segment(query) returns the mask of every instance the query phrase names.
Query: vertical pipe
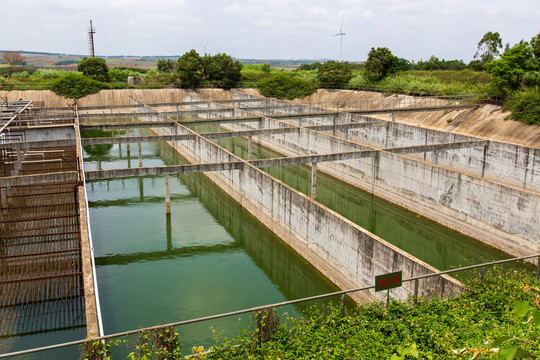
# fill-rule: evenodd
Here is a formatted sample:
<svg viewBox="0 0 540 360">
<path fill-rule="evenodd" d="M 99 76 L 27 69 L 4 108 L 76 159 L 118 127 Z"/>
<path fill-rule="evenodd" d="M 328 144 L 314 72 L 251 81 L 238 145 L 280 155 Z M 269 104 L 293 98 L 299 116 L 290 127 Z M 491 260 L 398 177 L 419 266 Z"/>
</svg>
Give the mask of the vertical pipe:
<svg viewBox="0 0 540 360">
<path fill-rule="evenodd" d="M 316 198 L 316 188 L 317 170 L 317 163 L 313 161 L 312 165 L 311 184 L 311 197 L 314 201 Z"/>
<path fill-rule="evenodd" d="M 218 133 L 221 132 L 221 125 L 219 122 L 217 125 L 217 131 Z M 220 144 L 221 146 L 221 140 L 219 137 L 217 142 L 219 146 Z"/>
<path fill-rule="evenodd" d="M 392 112 L 392 122 L 395 122 L 395 112 Z"/>
<path fill-rule="evenodd" d="M 345 315 L 345 294 L 342 294 L 341 297 L 341 314 L 343 318 Z"/>
<path fill-rule="evenodd" d="M 166 214 L 170 214 L 171 213 L 170 196 L 169 176 L 169 174 L 165 174 L 165 202 Z"/>
<path fill-rule="evenodd" d="M 253 145 L 252 136 L 249 136 L 248 139 L 248 160 L 252 160 L 252 147 Z"/>
<path fill-rule="evenodd" d="M 142 166 L 142 146 L 140 141 L 137 143 L 138 147 L 138 152 L 139 168 L 143 167 Z"/>
</svg>

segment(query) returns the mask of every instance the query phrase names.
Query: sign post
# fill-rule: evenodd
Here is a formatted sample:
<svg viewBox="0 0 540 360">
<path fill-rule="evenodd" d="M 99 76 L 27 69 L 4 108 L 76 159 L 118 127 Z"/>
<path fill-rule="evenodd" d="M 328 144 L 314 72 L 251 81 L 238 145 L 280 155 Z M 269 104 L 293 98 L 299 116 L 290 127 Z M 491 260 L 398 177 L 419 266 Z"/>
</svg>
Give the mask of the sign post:
<svg viewBox="0 0 540 360">
<path fill-rule="evenodd" d="M 380 275 L 375 277 L 375 290 L 376 292 L 380 291 L 387 290 L 387 306 L 389 301 L 389 290 L 393 288 L 400 287 L 402 284 L 402 270 L 397 272 Z"/>
</svg>

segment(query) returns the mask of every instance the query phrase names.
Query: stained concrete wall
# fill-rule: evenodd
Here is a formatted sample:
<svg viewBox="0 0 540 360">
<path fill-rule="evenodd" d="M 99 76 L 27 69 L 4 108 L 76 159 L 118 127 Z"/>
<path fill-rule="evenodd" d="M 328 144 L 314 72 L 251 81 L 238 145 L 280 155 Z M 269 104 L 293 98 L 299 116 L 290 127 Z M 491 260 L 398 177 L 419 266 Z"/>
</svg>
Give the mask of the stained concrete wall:
<svg viewBox="0 0 540 360">
<path fill-rule="evenodd" d="M 531 148 L 502 142 L 490 141 L 486 150 L 482 147 L 449 152 L 443 151 L 436 154 L 437 164 L 495 181 L 509 184 L 540 192 L 540 149 Z M 349 130 L 348 138 L 353 141 L 357 141 L 367 145 L 381 148 L 446 143 L 461 141 L 470 141 L 478 138 L 418 127 L 405 124 L 388 122 L 386 127 L 373 127 Z M 351 114 L 340 114 L 339 122 L 365 122 L 374 121 L 373 118 Z M 418 154 L 416 157 L 433 162 L 433 154 Z M 326 124 L 330 124 L 327 119 Z"/>
<path fill-rule="evenodd" d="M 404 279 L 437 271 L 436 269 L 406 253 L 297 191 L 260 170 L 246 163 L 243 169 L 208 173 L 206 175 L 255 216 L 264 224 L 338 286 L 343 289 L 374 285 L 374 276 L 395 271 L 402 270 Z M 174 142 L 173 147 L 178 150 L 193 163 L 231 162 L 240 160 L 236 156 L 198 135 L 194 141 Z M 436 293 L 451 297 L 461 289 L 460 283 L 449 277 L 434 277 L 420 281 L 420 292 L 424 294 Z M 402 287 L 391 290 L 391 296 L 404 300 L 413 292 L 412 283 L 407 283 Z M 184 126 L 176 126 L 175 129 L 155 129 L 162 134 L 195 134 Z M 355 294 L 356 301 L 365 298 L 360 294 Z M 255 121 L 253 126 L 259 125 Z"/>
<path fill-rule="evenodd" d="M 517 147 L 502 143 L 489 143 L 484 162 L 484 148 L 477 148 L 436 152 L 437 160 L 429 153 L 406 157 L 381 151 L 379 157 L 319 164 L 318 168 L 336 177 L 372 192 L 384 198 L 516 256 L 540 252 L 540 197 L 537 192 L 505 184 L 489 179 L 488 175 L 518 182 L 521 175 L 536 181 L 534 154 L 536 150 L 521 150 Z M 360 150 L 364 146 L 323 133 L 300 129 L 298 133 L 264 136 L 259 138 L 262 144 L 287 155 L 299 155 Z M 367 129 L 379 136 L 369 136 L 372 146 L 375 138 L 396 146 L 425 144 L 472 140 L 466 137 L 397 124 L 391 124 L 397 133 L 408 134 L 393 139 L 386 134 L 384 126 Z M 263 127 L 271 128 L 290 125 L 265 117 Z M 255 128 L 252 122 L 230 125 L 233 130 Z M 517 171 L 528 153 L 530 170 Z M 454 170 L 456 164 L 467 169 L 467 173 Z M 312 123 L 329 122 L 321 118 L 316 118 Z M 482 167 L 487 174 L 481 178 Z M 453 169 L 444 166 L 452 165 Z"/>
<path fill-rule="evenodd" d="M 54 140 L 59 139 L 75 139 L 75 127 L 72 123 L 71 125 L 52 125 L 28 128 L 23 130 L 24 134 L 24 141 Z"/>
</svg>

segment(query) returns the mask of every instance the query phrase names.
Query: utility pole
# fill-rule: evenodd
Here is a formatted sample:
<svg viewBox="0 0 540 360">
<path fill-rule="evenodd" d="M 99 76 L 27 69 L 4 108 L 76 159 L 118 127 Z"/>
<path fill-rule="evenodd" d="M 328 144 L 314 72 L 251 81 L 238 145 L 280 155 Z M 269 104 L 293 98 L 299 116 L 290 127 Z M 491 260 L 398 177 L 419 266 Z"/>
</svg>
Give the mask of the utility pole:
<svg viewBox="0 0 540 360">
<path fill-rule="evenodd" d="M 94 43 L 94 39 L 95 29 L 92 24 L 92 20 L 90 20 L 90 25 L 88 33 L 88 37 L 90 54 L 93 57 L 95 57 Z"/>
</svg>

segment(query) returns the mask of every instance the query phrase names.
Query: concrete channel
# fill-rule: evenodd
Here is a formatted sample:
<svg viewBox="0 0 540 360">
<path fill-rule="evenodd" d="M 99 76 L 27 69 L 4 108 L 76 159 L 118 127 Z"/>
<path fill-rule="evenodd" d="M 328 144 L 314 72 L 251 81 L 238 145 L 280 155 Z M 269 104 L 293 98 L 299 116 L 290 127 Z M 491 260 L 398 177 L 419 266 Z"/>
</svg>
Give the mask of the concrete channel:
<svg viewBox="0 0 540 360">
<path fill-rule="evenodd" d="M 482 241 L 512 255 L 520 256 L 540 252 L 540 150 L 373 118 L 367 115 L 383 112 L 432 111 L 444 108 L 444 101 L 408 108 L 328 110 L 321 106 L 297 105 L 232 91 L 228 101 L 212 101 L 199 94 L 183 93 L 180 99 L 148 105 L 132 97 L 129 104 L 80 108 L 78 113 L 61 107 L 21 118 L 10 130 L 10 136 L 20 136 L 0 144 L 5 172 L 0 181 L 2 200 L 2 244 L 16 235 L 5 232 L 17 207 L 31 205 L 15 203 L 13 199 L 24 195 L 12 189 L 37 188 L 46 190 L 48 185 L 68 184 L 73 188 L 77 230 L 76 248 L 61 250 L 75 253 L 79 260 L 69 273 L 47 273 L 51 279 L 74 277 L 74 294 L 60 291 L 64 297 L 85 302 L 76 312 L 84 308 L 87 338 L 103 335 L 100 314 L 85 186 L 85 180 L 202 172 L 342 290 L 373 285 L 375 276 L 401 270 L 405 278 L 434 273 L 436 269 L 366 230 L 316 201 L 317 171 L 321 171 Z M 83 171 L 81 144 L 139 143 L 164 140 L 193 164 L 150 168 L 142 166 L 139 147 L 139 168 Z M 259 168 L 305 163 L 312 167 L 312 193 L 309 197 L 264 172 Z M 219 146 L 219 139 L 232 136 L 248 138 L 250 151 L 254 142 L 281 153 L 285 157 L 262 160 L 242 159 Z M 85 128 L 114 129 L 130 127 L 151 127 L 157 136 L 122 138 L 81 139 L 79 130 Z M 461 283 L 449 275 L 420 280 L 420 295 L 451 297 L 461 292 Z M 7 258 L 49 256 L 53 251 L 43 250 L 38 254 L 22 245 L 11 246 L 21 253 L 0 253 L 4 266 Z M 83 119 L 103 117 L 117 119 L 136 116 L 140 121 L 132 123 L 78 124 L 79 117 Z M 402 301 L 414 294 L 413 282 L 391 290 L 389 295 Z M 27 156 L 36 151 L 46 154 L 60 150 L 75 156 L 54 158 L 43 156 L 36 163 Z M 188 128 L 209 124 L 217 125 L 217 132 L 201 134 Z M 386 297 L 382 294 L 351 294 L 355 301 Z M 3 291 L 12 291 L 17 275 L 12 280 L 0 282 Z M 22 292 L 13 299 L 22 299 L 28 291 L 42 291 L 19 286 Z M 50 171 L 49 163 L 62 163 L 57 171 Z M 21 171 L 37 164 L 38 171 Z M 451 104 L 451 109 L 472 107 Z M 1 271 L 14 268 L 10 264 Z"/>
</svg>

